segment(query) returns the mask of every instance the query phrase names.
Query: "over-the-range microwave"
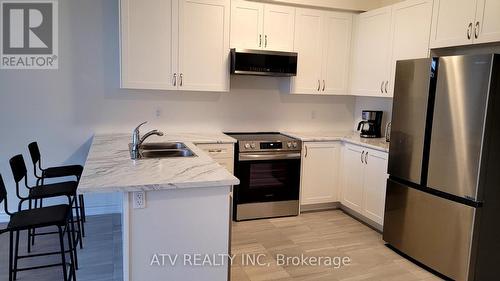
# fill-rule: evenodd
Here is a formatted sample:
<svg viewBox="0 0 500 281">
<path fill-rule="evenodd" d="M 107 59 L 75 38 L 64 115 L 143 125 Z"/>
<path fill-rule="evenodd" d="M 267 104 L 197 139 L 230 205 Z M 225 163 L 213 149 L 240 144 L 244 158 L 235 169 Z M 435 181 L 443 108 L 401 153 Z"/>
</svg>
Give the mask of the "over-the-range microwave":
<svg viewBox="0 0 500 281">
<path fill-rule="evenodd" d="M 284 52 L 261 50 L 237 49 L 231 49 L 231 74 L 240 75 L 278 76 L 281 77 L 286 77 L 295 76 L 297 72 L 297 62 L 298 54 L 294 52 Z"/>
</svg>

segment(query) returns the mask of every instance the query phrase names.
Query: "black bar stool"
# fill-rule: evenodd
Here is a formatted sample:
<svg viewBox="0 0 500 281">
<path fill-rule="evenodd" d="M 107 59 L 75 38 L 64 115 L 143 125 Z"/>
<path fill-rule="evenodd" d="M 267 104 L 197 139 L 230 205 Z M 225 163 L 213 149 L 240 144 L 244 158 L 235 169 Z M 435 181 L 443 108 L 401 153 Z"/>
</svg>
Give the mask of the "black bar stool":
<svg viewBox="0 0 500 281">
<path fill-rule="evenodd" d="M 80 165 L 69 165 L 65 166 L 51 167 L 44 169 L 42 168 L 41 159 L 41 154 L 37 142 L 33 142 L 28 145 L 28 147 L 33 165 L 34 174 L 37 179 L 37 185 L 40 181 L 44 185 L 44 179 L 51 178 L 69 177 L 72 176 L 76 177 L 77 182 L 79 182 L 84 168 Z M 77 222 L 81 224 L 82 236 L 85 237 L 85 230 L 83 222 L 86 222 L 85 206 L 83 193 L 78 196 L 79 200 L 80 211 L 82 222 Z M 44 205 L 43 204 L 42 200 L 40 200 L 40 206 Z M 40 170 L 40 175 L 38 175 L 38 170 Z M 35 201 L 35 208 L 37 204 L 37 201 Z"/>
<path fill-rule="evenodd" d="M 7 192 L 2 178 L 0 174 L 0 203 L 4 202 L 4 207 L 5 213 L 11 217 L 6 229 L 0 229 L 0 234 L 8 232 L 10 237 L 9 254 L 9 281 L 13 281 L 17 279 L 17 272 L 60 266 L 62 266 L 64 279 L 66 281 L 71 280 L 76 281 L 74 250 L 73 241 L 70 235 L 70 227 L 75 227 L 70 224 L 72 214 L 70 206 L 65 204 L 28 210 L 19 211 L 11 214 L 8 209 L 7 198 Z M 19 232 L 21 231 L 50 226 L 56 226 L 58 229 L 60 247 L 60 251 L 43 253 L 30 255 L 19 255 Z M 43 265 L 21 268 L 18 267 L 18 260 L 29 258 L 42 257 L 57 254 L 61 254 L 61 263 Z M 65 250 L 64 239 L 64 234 L 67 234 L 68 250 Z M 66 262 L 66 254 L 68 251 L 70 255 L 70 262 Z M 70 266 L 69 277 L 67 268 L 68 264 Z M 14 232 L 15 234 L 15 249 L 14 246 Z"/>
<path fill-rule="evenodd" d="M 18 154 L 9 160 L 16 185 L 16 194 L 20 201 L 19 200 L 18 210 L 21 211 L 23 202 L 40 199 L 44 199 L 64 196 L 68 198 L 68 205 L 72 207 L 74 203 L 78 208 L 77 192 L 76 194 L 77 186 L 77 182 L 73 181 L 64 182 L 52 184 L 40 185 L 33 187 L 28 186 L 27 172 L 23 156 Z M 82 242 L 81 229 L 76 230 L 78 231 L 72 231 L 73 241 L 75 245 L 74 249 L 75 267 L 78 270 L 78 262 L 76 250 L 76 245 L 79 244 L 82 249 Z M 31 239 L 32 235 L 42 235 L 55 234 L 54 232 L 40 233 L 34 234 L 30 228 L 28 231 L 28 252 L 31 252 Z M 29 191 L 27 198 L 22 196 L 20 190 L 20 182 L 24 178 L 25 186 Z M 71 215 L 71 224 L 74 225 L 73 215 Z M 76 215 L 79 221 L 79 213 L 77 210 Z M 31 205 L 30 203 L 29 209 L 31 209 Z"/>
</svg>

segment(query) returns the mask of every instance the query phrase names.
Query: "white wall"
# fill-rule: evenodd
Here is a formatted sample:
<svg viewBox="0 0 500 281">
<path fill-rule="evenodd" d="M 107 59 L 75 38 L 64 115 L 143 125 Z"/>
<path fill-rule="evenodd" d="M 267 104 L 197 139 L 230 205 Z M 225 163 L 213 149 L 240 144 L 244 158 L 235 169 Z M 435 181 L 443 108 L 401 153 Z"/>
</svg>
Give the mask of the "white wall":
<svg viewBox="0 0 500 281">
<path fill-rule="evenodd" d="M 355 113 L 355 97 L 291 95 L 279 91 L 287 85 L 280 78 L 232 77 L 230 93 L 201 93 L 125 90 L 119 89 L 118 0 L 67 0 L 59 2 L 60 56 L 59 71 L 0 70 L 0 130 L 2 134 L 0 146 L 0 172 L 6 181 L 11 201 L 11 210 L 15 208 L 14 196 L 15 192 L 8 160 L 13 155 L 23 152 L 26 161 L 30 161 L 26 146 L 30 141 L 37 140 L 45 157 L 45 166 L 63 163 L 84 163 L 92 134 L 96 132 L 129 132 L 138 123 L 145 120 L 151 120 L 150 128 L 158 127 L 164 130 L 182 130 L 186 131 L 207 130 L 257 131 L 266 130 L 352 130 Z M 87 196 L 88 214 L 119 210 L 119 201 L 115 195 Z M 161 116 L 156 116 L 158 110 Z"/>
</svg>

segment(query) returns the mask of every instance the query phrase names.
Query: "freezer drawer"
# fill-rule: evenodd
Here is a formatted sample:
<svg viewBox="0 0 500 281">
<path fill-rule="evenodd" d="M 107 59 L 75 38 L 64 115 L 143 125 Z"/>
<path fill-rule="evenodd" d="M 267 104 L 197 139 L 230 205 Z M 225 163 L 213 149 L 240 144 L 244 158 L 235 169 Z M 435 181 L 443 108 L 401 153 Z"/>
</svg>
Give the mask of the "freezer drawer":
<svg viewBox="0 0 500 281">
<path fill-rule="evenodd" d="M 471 207 L 432 195 L 404 185 L 390 179 L 388 181 L 383 236 L 384 241 L 411 257 L 441 273 L 457 281 L 463 281 L 467 280 L 469 268 L 470 251 L 472 242 L 472 233 L 476 209 Z"/>
</svg>

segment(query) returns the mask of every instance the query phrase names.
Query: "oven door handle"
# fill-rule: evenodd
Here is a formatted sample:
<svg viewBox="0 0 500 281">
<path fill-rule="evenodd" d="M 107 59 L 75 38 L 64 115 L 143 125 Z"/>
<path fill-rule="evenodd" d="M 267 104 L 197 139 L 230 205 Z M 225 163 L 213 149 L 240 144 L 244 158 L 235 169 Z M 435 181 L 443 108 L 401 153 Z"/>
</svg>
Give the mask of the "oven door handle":
<svg viewBox="0 0 500 281">
<path fill-rule="evenodd" d="M 274 160 L 281 160 L 300 159 L 302 155 L 298 152 L 296 153 L 289 153 L 269 154 L 246 154 L 248 153 L 243 154 L 239 154 L 239 161 L 253 161 Z"/>
</svg>

